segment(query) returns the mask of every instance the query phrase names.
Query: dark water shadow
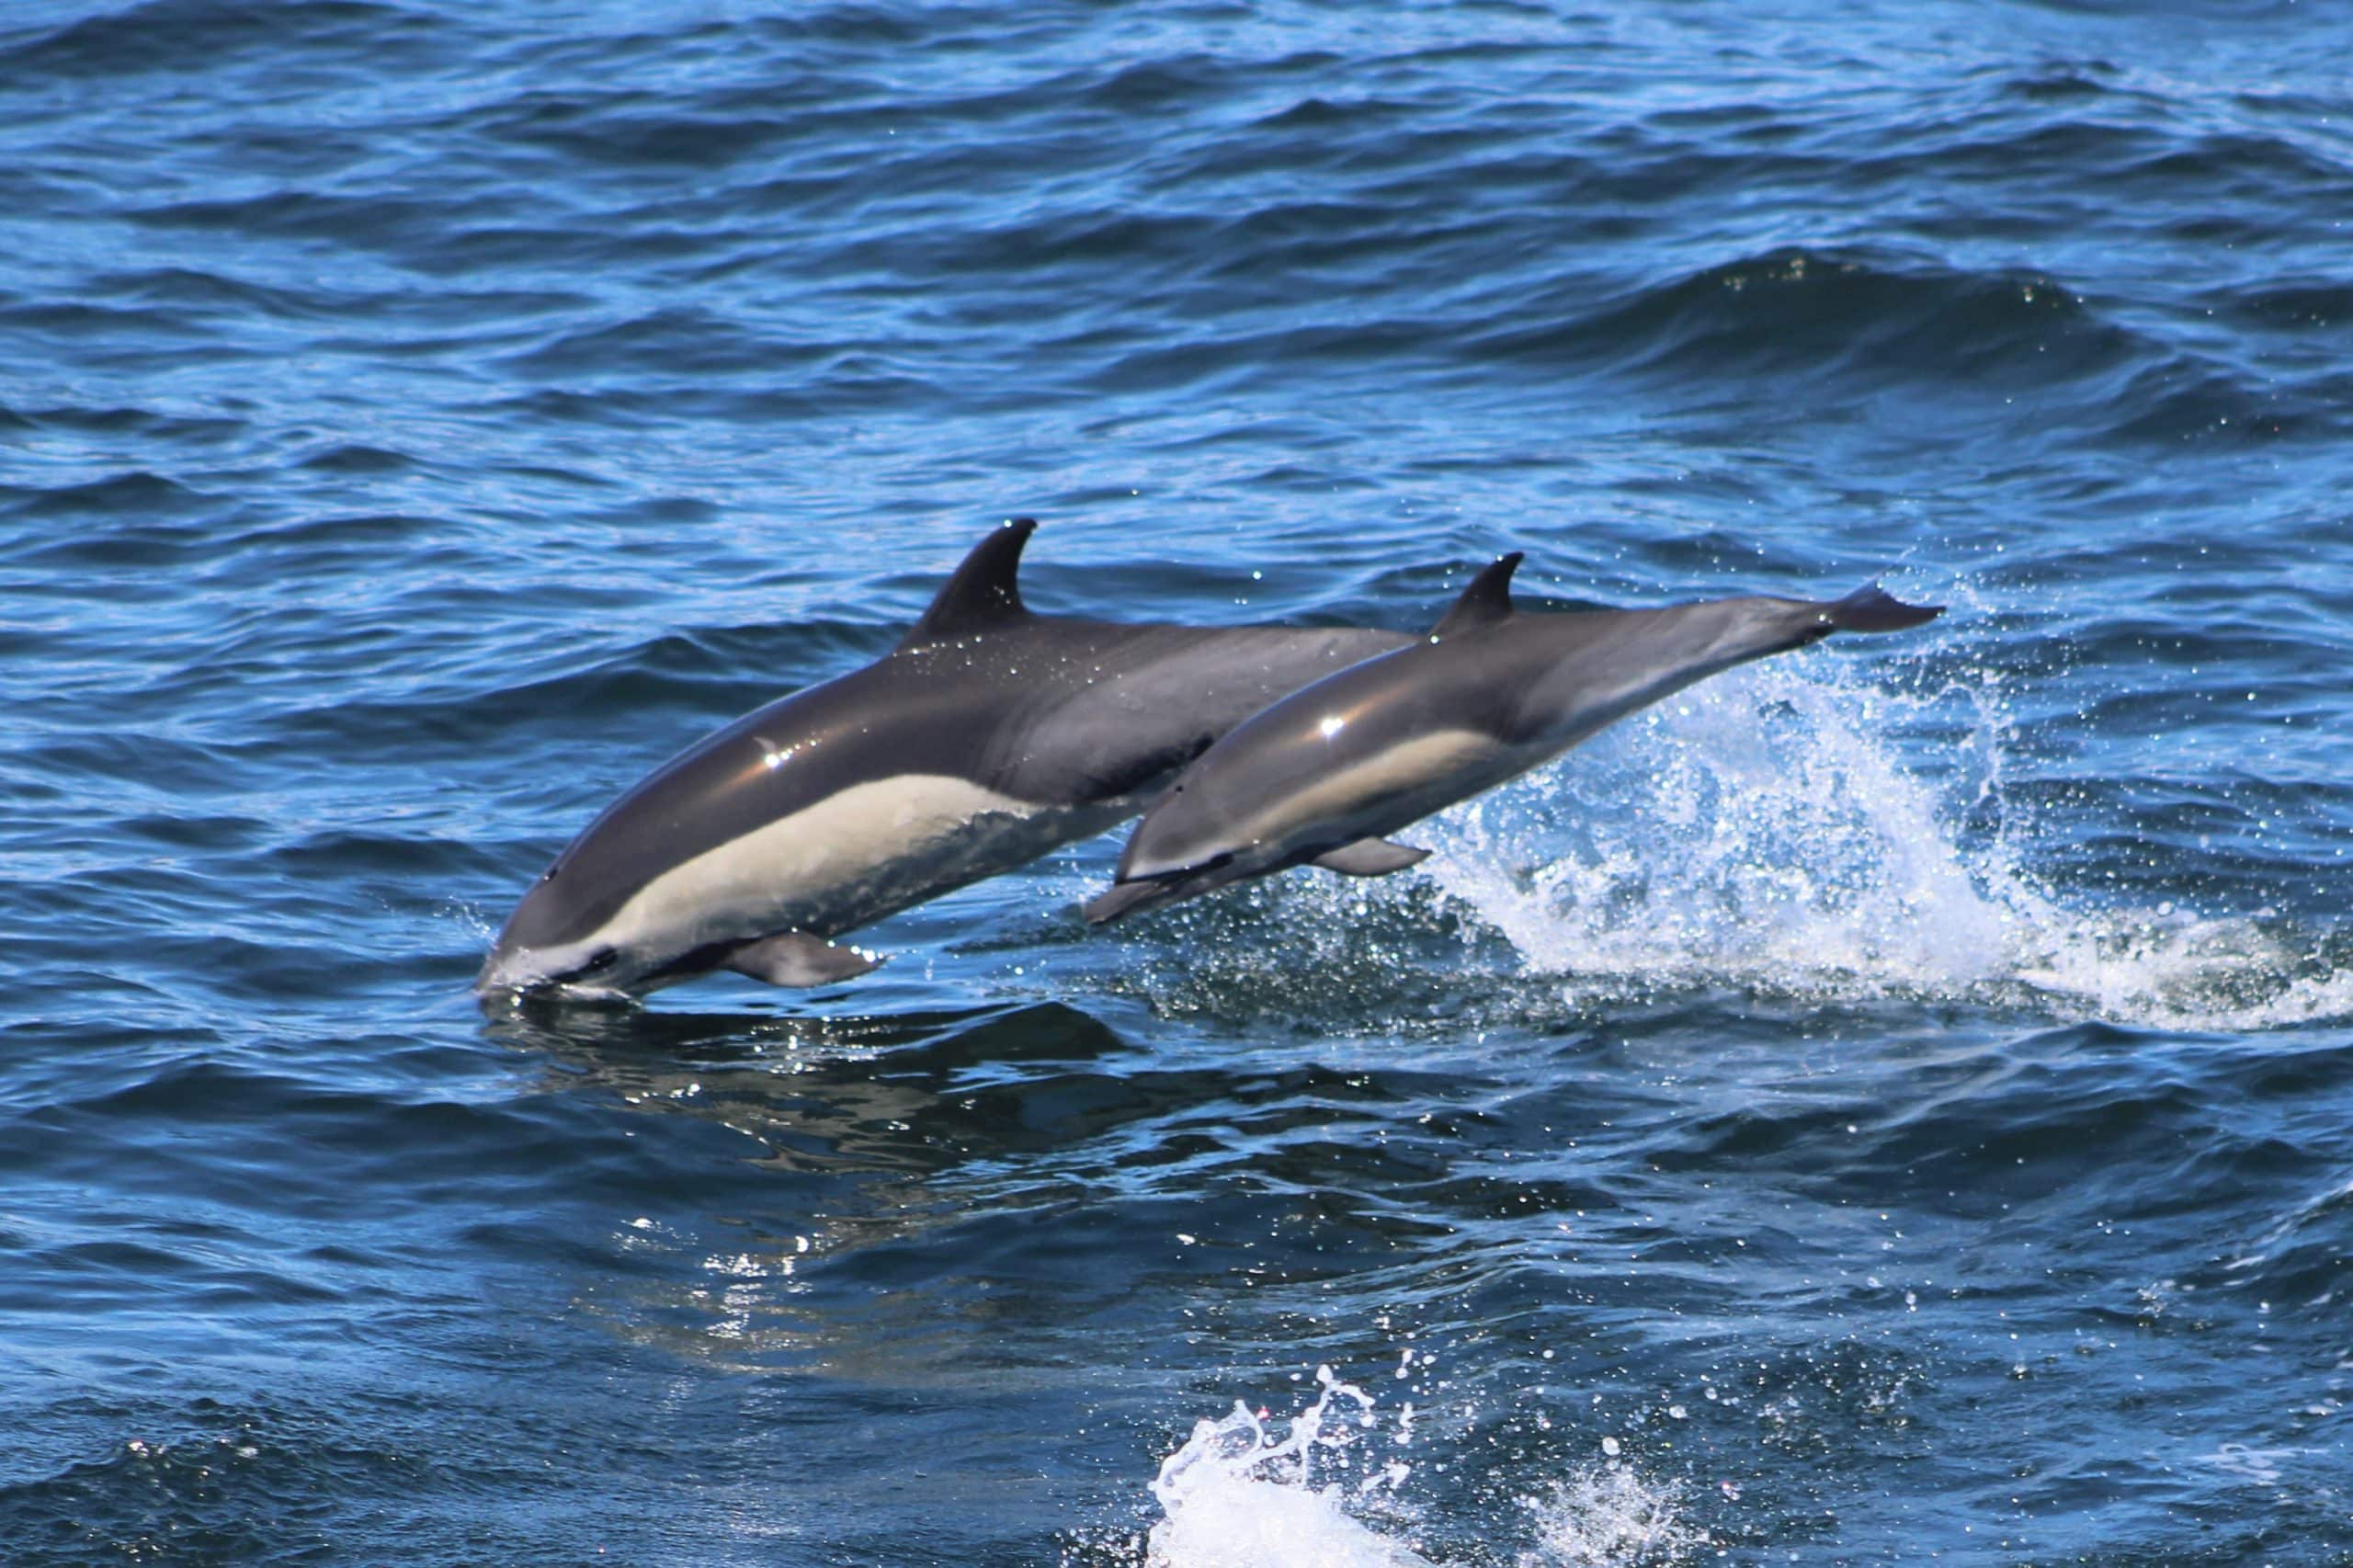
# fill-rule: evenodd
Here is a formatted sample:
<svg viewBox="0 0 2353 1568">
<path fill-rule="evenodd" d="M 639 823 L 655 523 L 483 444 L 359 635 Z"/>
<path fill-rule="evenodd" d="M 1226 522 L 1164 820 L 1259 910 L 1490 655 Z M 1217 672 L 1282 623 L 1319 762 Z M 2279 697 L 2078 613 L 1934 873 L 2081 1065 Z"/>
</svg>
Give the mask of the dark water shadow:
<svg viewBox="0 0 2353 1568">
<path fill-rule="evenodd" d="M 1462 1108 L 1440 1125 L 1424 1115 L 1493 1088 L 1491 1081 L 1402 1062 L 1374 1072 L 1238 1049 L 1230 1062 L 1173 1062 L 1097 1015 L 1059 1000 L 861 1016 L 654 1012 L 631 1008 L 526 1006 L 502 1014 L 485 1028 L 490 1040 L 545 1060 L 551 1091 L 601 1093 L 637 1113 L 704 1119 L 758 1141 L 755 1163 L 778 1176 L 777 1201 L 869 1229 L 887 1214 L 893 1233 L 928 1214 L 936 1221 L 1069 1205 L 1173 1201 L 1211 1179 L 1261 1192 L 1321 1194 L 1319 1205 L 1388 1210 L 1395 1197 L 1444 1177 L 1442 1147 L 1459 1137 L 1483 1142 L 1486 1115 Z"/>
<path fill-rule="evenodd" d="M 506 1007 L 484 1025 L 488 1040 L 548 1061 L 553 1086 L 597 1089 L 635 1108 L 711 1118 L 759 1140 L 777 1170 L 822 1175 L 862 1171 L 925 1176 L 976 1161 L 1051 1153 L 1185 1103 L 1211 1101 L 1233 1090 L 1232 1075 L 1216 1072 L 1154 1073 L 1130 1070 L 1142 1050 L 1104 1019 L 1062 1002 L 1044 1002 L 857 1016 L 661 1011 L 534 1001 Z"/>
<path fill-rule="evenodd" d="M 574 1292 L 583 1312 L 616 1337 L 733 1371 L 846 1379 L 882 1392 L 996 1386 L 1017 1361 L 1023 1388 L 1062 1388 L 1082 1361 L 1060 1348 L 1082 1332 L 1118 1331 L 1155 1342 L 1165 1335 L 1145 1279 L 1198 1267 L 1176 1236 L 1191 1209 L 1163 1187 L 1189 1161 L 1232 1158 L 1216 1134 L 1256 1100 L 1271 1115 L 1308 1115 L 1302 1096 L 1350 1093 L 1334 1074 L 1166 1065 L 1101 1017 L 1057 1000 L 848 1017 L 529 1006 L 502 1009 L 483 1026 L 486 1040 L 542 1061 L 549 1093 L 600 1098 L 637 1119 L 687 1118 L 747 1135 L 757 1143 L 674 1188 L 615 1215 L 610 1233 L 635 1236 L 628 1258 Z M 1293 1200 L 1257 1195 L 1232 1211 L 1235 1227 L 1261 1235 Z M 708 1139 L 654 1139 L 687 1150 L 686 1165 L 710 1160 Z M 644 1213 L 665 1216 L 653 1233 L 629 1229 Z"/>
</svg>

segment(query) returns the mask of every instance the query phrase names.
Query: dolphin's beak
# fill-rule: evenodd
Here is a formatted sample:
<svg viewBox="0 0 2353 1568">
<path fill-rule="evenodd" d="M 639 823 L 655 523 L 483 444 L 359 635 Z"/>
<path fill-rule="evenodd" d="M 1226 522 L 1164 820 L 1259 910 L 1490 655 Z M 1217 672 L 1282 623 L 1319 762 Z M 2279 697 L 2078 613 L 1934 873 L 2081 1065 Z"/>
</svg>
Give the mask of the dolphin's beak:
<svg viewBox="0 0 2353 1568">
<path fill-rule="evenodd" d="M 529 951 L 508 943 L 503 936 L 486 957 L 474 980 L 472 988 L 476 996 L 486 998 L 504 994 L 516 994 L 529 989 L 539 980 L 530 962 Z"/>
<path fill-rule="evenodd" d="M 589 953 L 585 960 L 551 967 L 546 951 L 501 942 L 493 951 L 478 973 L 473 987 L 474 994 L 486 1001 L 496 997 L 556 991 L 581 995 L 622 994 L 601 991 L 592 983 L 595 977 L 611 969 L 619 954 L 612 948 L 599 948 Z"/>
<path fill-rule="evenodd" d="M 556 944 L 557 924 L 563 914 L 550 879 L 544 876 L 528 890 L 502 927 L 475 980 L 473 988 L 477 995 L 529 990 L 563 977 L 549 974 L 536 956 Z"/>
<path fill-rule="evenodd" d="M 1085 904 L 1081 910 L 1089 924 L 1098 926 L 1109 924 L 1138 909 L 1166 899 L 1174 893 L 1174 882 L 1165 880 L 1140 880 L 1115 883 L 1113 887 Z"/>
</svg>

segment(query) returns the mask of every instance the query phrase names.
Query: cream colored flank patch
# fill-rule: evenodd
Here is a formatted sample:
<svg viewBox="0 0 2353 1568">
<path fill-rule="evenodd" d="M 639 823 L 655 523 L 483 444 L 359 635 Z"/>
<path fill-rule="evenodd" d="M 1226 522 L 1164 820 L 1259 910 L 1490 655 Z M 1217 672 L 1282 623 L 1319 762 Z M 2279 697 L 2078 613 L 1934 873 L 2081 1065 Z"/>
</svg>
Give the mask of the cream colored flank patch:
<svg viewBox="0 0 2353 1568">
<path fill-rule="evenodd" d="M 889 866 L 923 855 L 927 846 L 954 835 L 983 813 L 1029 817 L 1039 807 L 953 776 L 910 774 L 853 786 L 688 860 L 654 879 L 628 902 L 592 939 L 595 946 L 662 948 L 679 945 L 681 931 L 697 933 L 685 945 L 702 940 L 702 933 L 740 934 L 787 903 L 822 898 L 827 890 L 856 886 Z"/>
<path fill-rule="evenodd" d="M 1327 774 L 1313 785 L 1268 803 L 1231 836 L 1234 843 L 1284 843 L 1305 829 L 1319 824 L 1347 824 L 1368 807 L 1383 801 L 1442 789 L 1449 778 L 1483 772 L 1496 762 L 1504 751 L 1492 738 L 1471 731 L 1449 730 L 1407 741 Z"/>
</svg>

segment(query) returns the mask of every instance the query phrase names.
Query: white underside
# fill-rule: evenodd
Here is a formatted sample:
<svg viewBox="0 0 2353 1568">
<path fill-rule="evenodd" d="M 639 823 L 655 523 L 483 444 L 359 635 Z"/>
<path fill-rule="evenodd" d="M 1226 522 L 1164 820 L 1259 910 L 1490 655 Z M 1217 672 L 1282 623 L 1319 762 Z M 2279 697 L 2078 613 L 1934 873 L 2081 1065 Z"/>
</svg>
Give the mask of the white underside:
<svg viewBox="0 0 2353 1568">
<path fill-rule="evenodd" d="M 597 930 L 576 943 L 519 956 L 541 977 L 575 970 L 602 949 L 625 954 L 622 967 L 584 981 L 585 987 L 628 991 L 642 977 L 701 946 L 761 937 L 790 928 L 832 936 L 903 907 L 938 884 L 961 885 L 958 865 L 984 858 L 990 870 L 1026 860 L 1051 844 L 1028 848 L 1025 826 L 1049 810 L 954 776 L 908 774 L 856 785 L 690 858 L 653 879 Z M 528 975 L 504 976 L 507 983 L 529 983 Z"/>
<path fill-rule="evenodd" d="M 1475 790 L 1506 758 L 1508 751 L 1491 737 L 1472 731 L 1446 730 L 1404 742 L 1331 773 L 1256 812 L 1235 835 L 1237 843 L 1261 845 L 1283 853 L 1303 841 L 1328 840 L 1336 829 L 1349 839 L 1392 833 L 1434 810 Z"/>
<path fill-rule="evenodd" d="M 891 868 L 953 839 L 982 815 L 1028 817 L 1039 808 L 961 778 L 938 775 L 905 775 L 858 785 L 686 861 L 651 882 L 618 912 L 603 935 L 606 940 L 636 944 L 661 933 L 709 926 L 714 922 L 759 926 L 765 917 L 783 906 L 830 902 L 828 894 L 853 891 Z"/>
</svg>

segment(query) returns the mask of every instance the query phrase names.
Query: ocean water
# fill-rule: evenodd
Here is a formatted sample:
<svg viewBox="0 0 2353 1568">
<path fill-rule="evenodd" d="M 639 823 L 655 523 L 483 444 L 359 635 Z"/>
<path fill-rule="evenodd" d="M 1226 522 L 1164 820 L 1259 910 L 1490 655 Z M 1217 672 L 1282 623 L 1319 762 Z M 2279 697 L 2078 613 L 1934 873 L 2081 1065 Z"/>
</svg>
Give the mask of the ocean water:
<svg viewBox="0 0 2353 1568">
<path fill-rule="evenodd" d="M 0 1562 L 82 1563 L 1373 1565 L 2353 1563 L 2353 20 L 2322 4 L 1058 5 L 26 1 L 0 14 Z M 626 1009 L 479 1009 L 466 988 L 499 920 L 559 846 L 620 789 L 736 713 L 880 655 L 983 528 L 1037 515 L 1026 583 L 1038 608 L 1132 618 L 1426 625 L 1476 565 L 1524 549 L 1523 593 L 1561 607 L 1887 585 L 1951 609 L 1916 634 L 1836 641 L 1707 683 L 1416 832 L 1434 859 L 1375 884 L 1302 872 L 1097 934 L 1074 911 L 1110 873 L 1116 835 L 872 927 L 882 971 L 811 994 L 715 980 Z"/>
</svg>

